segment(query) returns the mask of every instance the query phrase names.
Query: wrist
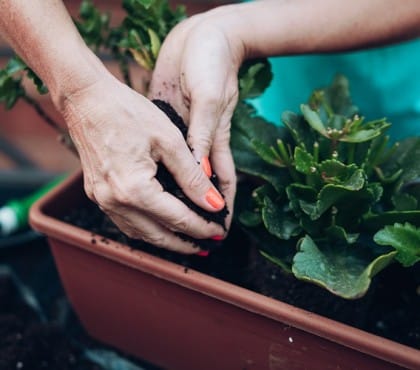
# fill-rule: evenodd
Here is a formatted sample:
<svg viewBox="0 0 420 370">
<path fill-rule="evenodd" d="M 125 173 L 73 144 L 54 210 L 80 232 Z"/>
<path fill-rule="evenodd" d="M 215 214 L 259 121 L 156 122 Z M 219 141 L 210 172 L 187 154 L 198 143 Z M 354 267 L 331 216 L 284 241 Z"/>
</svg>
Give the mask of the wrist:
<svg viewBox="0 0 420 370">
<path fill-rule="evenodd" d="M 241 31 L 243 27 L 243 20 L 238 15 L 237 9 L 242 5 L 234 4 L 228 5 L 220 6 L 200 15 L 201 19 L 195 24 L 201 28 L 201 32 L 196 32 L 204 36 L 210 32 L 217 31 L 222 33 L 229 46 L 231 57 L 230 63 L 238 70 L 244 60 L 248 58 L 245 39 Z"/>
<path fill-rule="evenodd" d="M 66 55 L 61 55 L 59 62 L 55 63 L 58 68 L 51 68 L 45 80 L 46 85 L 47 85 L 53 102 L 57 110 L 61 112 L 63 110 L 66 99 L 72 96 L 94 84 L 105 76 L 110 74 L 100 59 L 83 43 L 72 48 L 68 46 L 67 50 L 70 52 Z"/>
</svg>

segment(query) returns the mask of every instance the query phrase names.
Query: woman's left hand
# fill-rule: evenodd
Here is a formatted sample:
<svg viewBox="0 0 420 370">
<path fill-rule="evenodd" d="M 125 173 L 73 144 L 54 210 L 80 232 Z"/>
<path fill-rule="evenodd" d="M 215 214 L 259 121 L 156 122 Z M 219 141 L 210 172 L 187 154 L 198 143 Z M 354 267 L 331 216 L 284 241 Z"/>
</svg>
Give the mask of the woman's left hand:
<svg viewBox="0 0 420 370">
<path fill-rule="evenodd" d="M 238 99 L 238 87 L 237 74 L 244 55 L 241 44 L 234 41 L 231 33 L 224 31 L 223 27 L 218 27 L 218 9 L 189 18 L 182 22 L 173 29 L 162 46 L 152 79 L 149 97 L 167 101 L 183 118 L 189 127 L 187 141 L 197 161 L 203 164 L 203 169 L 210 175 L 208 163 L 218 176 L 220 184 L 220 189 L 225 198 L 229 211 L 229 215 L 226 227 L 230 225 L 236 188 L 236 178 L 233 160 L 229 144 L 230 140 L 230 121 Z"/>
</svg>

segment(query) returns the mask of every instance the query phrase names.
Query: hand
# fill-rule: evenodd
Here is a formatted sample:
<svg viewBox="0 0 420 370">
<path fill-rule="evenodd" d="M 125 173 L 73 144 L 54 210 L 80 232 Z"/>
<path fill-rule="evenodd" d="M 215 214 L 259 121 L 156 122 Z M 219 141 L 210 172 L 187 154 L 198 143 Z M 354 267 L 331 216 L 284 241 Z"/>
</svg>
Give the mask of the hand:
<svg viewBox="0 0 420 370">
<path fill-rule="evenodd" d="M 215 211 L 225 206 L 222 199 L 212 205 L 207 202 L 206 194 L 214 188 L 202 169 L 192 155 L 181 134 L 162 112 L 151 102 L 106 72 L 102 74 L 101 78 L 79 90 L 74 91 L 63 99 L 62 112 L 68 126 L 70 134 L 79 152 L 84 175 L 84 184 L 87 195 L 101 207 L 124 233 L 133 238 L 141 239 L 152 244 L 182 253 L 197 253 L 200 249 L 176 236 L 175 232 L 183 233 L 197 239 L 208 238 L 218 235 L 223 235 L 224 231 L 220 225 L 209 223 L 193 212 L 178 199 L 165 191 L 155 178 L 158 162 L 162 162 L 172 174 L 187 196 L 201 207 L 209 211 Z"/>
<path fill-rule="evenodd" d="M 225 197 L 226 203 L 230 212 L 226 222 L 228 228 L 231 221 L 236 185 L 235 169 L 229 144 L 230 138 L 230 122 L 238 97 L 238 90 L 237 73 L 242 60 L 243 50 L 230 39 L 230 35 L 215 23 L 219 10 L 215 10 L 189 18 L 174 28 L 165 40 L 160 51 L 159 57 L 154 71 L 150 89 L 149 97 L 165 100 L 172 105 L 188 125 L 188 143 L 193 150 L 193 154 L 196 160 L 201 163 L 208 163 L 209 157 L 212 168 L 219 178 L 221 191 Z"/>
</svg>

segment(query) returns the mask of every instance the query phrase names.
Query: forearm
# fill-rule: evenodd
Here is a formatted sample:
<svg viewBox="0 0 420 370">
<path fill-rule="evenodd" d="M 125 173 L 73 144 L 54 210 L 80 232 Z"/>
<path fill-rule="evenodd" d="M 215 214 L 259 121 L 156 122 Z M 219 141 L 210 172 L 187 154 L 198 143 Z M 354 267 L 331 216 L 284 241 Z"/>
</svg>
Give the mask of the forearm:
<svg viewBox="0 0 420 370">
<path fill-rule="evenodd" d="M 368 0 L 339 1 L 333 0 L 267 0 L 247 3 L 220 8 L 220 12 L 217 16 L 219 25 L 226 28 L 226 32 L 239 40 L 243 47 L 243 52 L 246 58 L 253 57 L 294 54 L 330 52 L 365 48 L 409 39 L 420 35 L 420 2 L 416 0 Z"/>
<path fill-rule="evenodd" d="M 62 2 L 58 0 L 0 0 L 0 33 L 8 41 L 15 51 L 38 75 L 48 87 L 56 105 L 60 105 L 65 95 L 70 94 L 75 91 L 94 82 L 98 75 L 104 72 L 104 66 L 88 48 L 79 34 L 72 20 Z"/>
</svg>

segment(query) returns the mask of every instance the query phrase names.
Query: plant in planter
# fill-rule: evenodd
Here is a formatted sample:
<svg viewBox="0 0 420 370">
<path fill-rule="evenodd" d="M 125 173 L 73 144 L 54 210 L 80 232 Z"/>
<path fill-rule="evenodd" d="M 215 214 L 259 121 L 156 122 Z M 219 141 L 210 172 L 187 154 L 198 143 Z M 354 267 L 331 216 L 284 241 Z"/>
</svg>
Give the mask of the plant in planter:
<svg viewBox="0 0 420 370">
<path fill-rule="evenodd" d="M 239 74 L 240 100 L 233 120 L 232 147 L 241 176 L 237 215 L 250 239 L 236 227 L 223 247 L 215 250 L 208 258 L 178 256 L 124 237 L 83 194 L 80 172 L 53 191 L 32 209 L 31 225 L 48 235 L 60 274 L 69 297 L 82 322 L 93 336 L 161 366 L 172 369 L 299 368 L 391 368 L 420 366 L 419 350 L 369 333 L 271 298 L 249 288 L 250 276 L 257 276 L 247 264 L 257 248 L 269 259 L 262 259 L 271 266 L 267 276 L 271 278 L 273 266 L 295 274 L 299 278 L 312 281 L 348 298 L 356 298 L 365 294 L 374 274 L 395 260 L 409 266 L 418 260 L 418 189 L 415 180 L 419 173 L 417 164 L 419 141 L 414 138 L 399 147 L 389 148 L 384 134 L 388 124 L 385 120 L 364 123 L 350 102 L 345 79 L 339 77 L 331 87 L 315 92 L 307 105 L 302 105 L 302 115 L 285 114 L 285 128 L 276 127 L 264 121 L 245 100 L 262 92 L 271 80 L 267 61 L 254 61 L 244 65 Z M 179 13 L 167 13 L 166 2 L 134 1 L 123 1 L 129 14 L 120 27 L 110 28 L 107 18 L 96 10 L 90 2 L 83 2 L 79 30 L 91 46 L 99 50 L 104 47 L 119 59 L 125 80 L 129 84 L 128 59 L 133 58 L 144 66 L 152 67 L 160 43 L 173 25 L 183 16 Z M 87 220 L 66 222 L 72 209 L 87 211 Z M 164 18 L 170 25 L 160 34 L 152 24 Z M 301 283 L 314 289 L 315 295 L 334 296 L 313 285 Z M 230 276 L 217 268 L 230 269 Z M 410 243 L 400 243 L 400 235 Z M 351 202 L 357 203 L 357 207 L 346 206 Z M 145 16 L 141 22 L 134 17 Z"/>
<path fill-rule="evenodd" d="M 256 239 L 261 239 L 261 253 L 284 270 L 293 273 L 297 278 L 315 283 L 344 298 L 357 298 L 364 295 L 369 287 L 372 277 L 393 262 L 397 261 L 407 268 L 420 261 L 420 161 L 418 155 L 420 148 L 420 137 L 411 138 L 391 146 L 385 133 L 390 124 L 384 119 L 366 122 L 351 101 L 347 79 L 338 75 L 330 87 L 314 91 L 307 104 L 301 104 L 301 114 L 285 112 L 282 117 L 285 127 L 276 127 L 253 115 L 252 108 L 243 103 L 236 110 L 233 127 L 232 146 L 238 170 L 263 180 L 250 192 L 242 192 L 239 203 L 248 205 L 240 213 L 239 220 Z"/>
</svg>

